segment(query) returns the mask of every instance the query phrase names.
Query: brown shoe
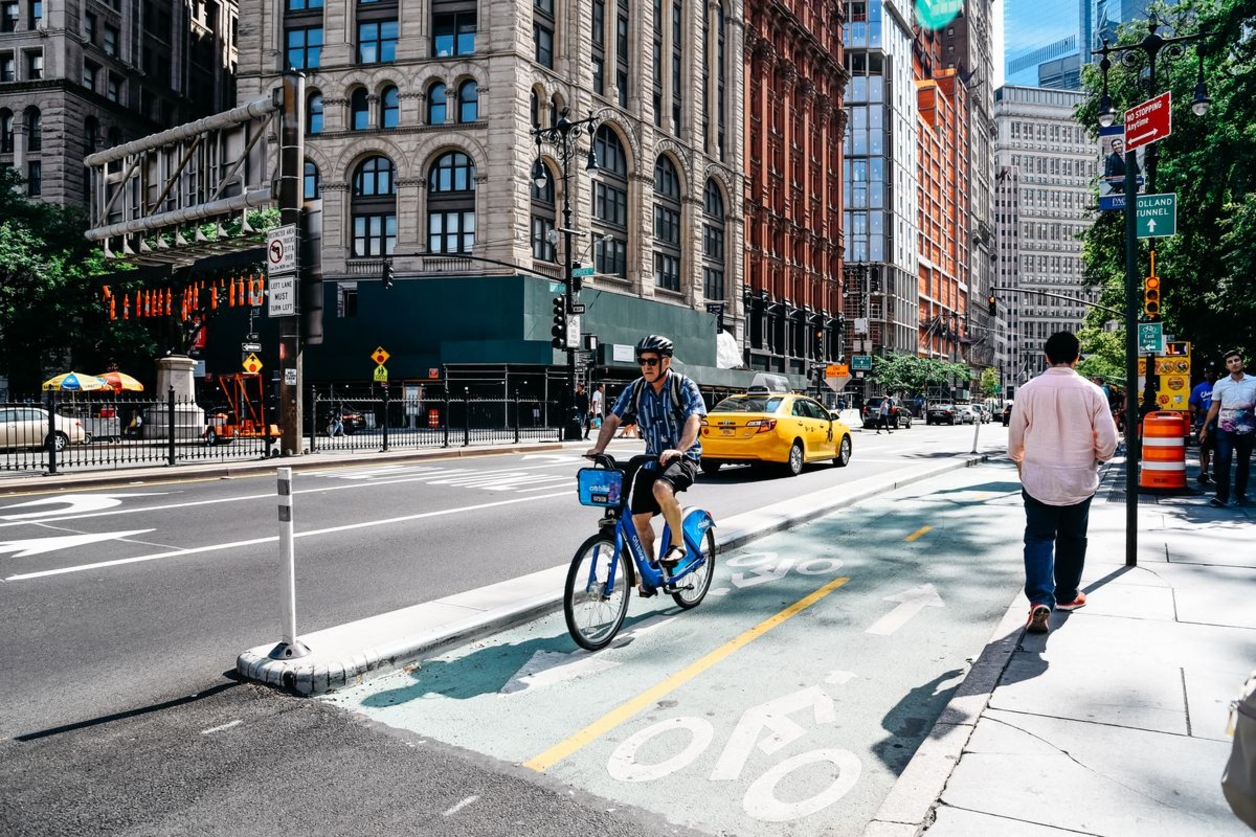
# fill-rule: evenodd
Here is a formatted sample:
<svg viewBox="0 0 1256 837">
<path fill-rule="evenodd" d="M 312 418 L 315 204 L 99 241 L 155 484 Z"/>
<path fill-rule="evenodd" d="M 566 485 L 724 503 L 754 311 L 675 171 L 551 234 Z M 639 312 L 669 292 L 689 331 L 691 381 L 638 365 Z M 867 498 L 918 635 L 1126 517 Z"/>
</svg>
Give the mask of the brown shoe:
<svg viewBox="0 0 1256 837">
<path fill-rule="evenodd" d="M 1047 633 L 1049 629 L 1048 621 L 1051 611 L 1046 605 L 1039 604 L 1032 607 L 1027 621 L 1026 630 L 1031 633 Z"/>
</svg>

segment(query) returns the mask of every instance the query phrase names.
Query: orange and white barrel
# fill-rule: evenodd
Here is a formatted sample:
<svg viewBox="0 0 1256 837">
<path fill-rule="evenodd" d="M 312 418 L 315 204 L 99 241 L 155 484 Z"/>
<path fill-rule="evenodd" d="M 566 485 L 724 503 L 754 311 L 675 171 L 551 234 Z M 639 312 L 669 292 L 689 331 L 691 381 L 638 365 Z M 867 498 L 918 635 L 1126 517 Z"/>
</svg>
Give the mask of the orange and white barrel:
<svg viewBox="0 0 1256 837">
<path fill-rule="evenodd" d="M 1185 490 L 1187 486 L 1185 458 L 1186 424 L 1181 413 L 1168 411 L 1151 412 L 1144 418 L 1142 432 L 1142 454 L 1139 487 L 1145 489 L 1172 490 Z"/>
</svg>

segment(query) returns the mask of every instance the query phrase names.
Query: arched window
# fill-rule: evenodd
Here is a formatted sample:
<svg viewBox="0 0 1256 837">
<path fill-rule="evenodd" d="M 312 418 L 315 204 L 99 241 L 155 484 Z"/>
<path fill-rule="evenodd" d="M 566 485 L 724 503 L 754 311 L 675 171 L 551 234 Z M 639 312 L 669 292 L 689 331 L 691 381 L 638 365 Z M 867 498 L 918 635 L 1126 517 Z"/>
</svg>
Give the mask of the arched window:
<svg viewBox="0 0 1256 837">
<path fill-rule="evenodd" d="M 595 136 L 594 151 L 599 167 L 593 183 L 593 216 L 596 230 L 603 235 L 596 247 L 595 268 L 598 273 L 627 278 L 627 202 L 628 190 L 626 157 L 619 136 L 608 126 L 602 125 Z"/>
<path fill-rule="evenodd" d="M 428 178 L 428 251 L 435 253 L 470 253 L 474 244 L 475 222 L 475 166 L 467 155 L 461 152 L 451 151 L 439 156 L 431 167 Z"/>
<path fill-rule="evenodd" d="M 438 81 L 430 86 L 427 93 L 427 108 L 428 124 L 439 125 L 446 123 L 446 86 Z"/>
<path fill-rule="evenodd" d="M 550 262 L 557 262 L 555 181 L 554 172 L 545 166 L 546 177 L 542 186 L 538 187 L 534 181 L 531 187 L 532 249 L 534 259 Z"/>
<path fill-rule="evenodd" d="M 313 135 L 322 133 L 324 126 L 324 108 L 323 93 L 315 91 L 309 96 L 307 108 L 307 134 Z"/>
<path fill-rule="evenodd" d="M 390 255 L 393 251 L 396 239 L 396 203 L 395 180 L 392 162 L 388 157 L 376 156 L 364 160 L 355 171 L 352 183 L 352 198 L 351 205 L 353 238 L 352 250 L 354 257 L 376 257 Z"/>
<path fill-rule="evenodd" d="M 703 292 L 706 300 L 726 300 L 725 277 L 725 204 L 722 192 L 714 179 L 709 179 L 704 190 L 703 213 L 703 244 L 702 249 L 703 271 Z"/>
<path fill-rule="evenodd" d="M 396 128 L 400 123 L 400 108 L 398 87 L 388 86 L 383 91 L 381 97 L 381 127 L 385 129 Z"/>
<path fill-rule="evenodd" d="M 463 123 L 475 122 L 478 117 L 478 86 L 474 80 L 466 80 L 458 87 L 458 122 Z"/>
<path fill-rule="evenodd" d="M 6 109 L 0 110 L 0 153 L 12 153 L 14 150 L 14 116 L 12 112 Z"/>
<path fill-rule="evenodd" d="M 532 90 L 530 97 L 530 112 L 531 124 L 534 129 L 540 128 L 540 111 L 539 98 L 536 91 Z"/>
<path fill-rule="evenodd" d="M 83 132 L 83 141 L 85 152 L 90 153 L 95 151 L 100 140 L 99 133 L 100 129 L 98 119 L 92 116 L 87 116 L 84 121 Z"/>
<path fill-rule="evenodd" d="M 41 114 L 38 108 L 32 107 L 26 110 L 25 115 L 25 123 L 27 131 L 27 149 L 30 151 L 38 151 L 42 150 L 42 121 Z"/>
<path fill-rule="evenodd" d="M 674 291 L 680 291 L 680 261 L 681 197 L 679 176 L 671 159 L 661 155 L 656 162 L 654 181 L 655 204 L 653 229 L 655 240 L 654 264 L 655 282 L 658 287 Z"/>
<path fill-rule="evenodd" d="M 363 88 L 356 88 L 351 95 L 351 122 L 352 130 L 366 130 L 370 128 L 369 103 L 367 91 Z"/>
<path fill-rule="evenodd" d="M 304 200 L 313 200 L 321 197 L 321 181 L 319 171 L 315 163 L 306 159 L 304 166 L 304 181 L 303 196 Z"/>
</svg>

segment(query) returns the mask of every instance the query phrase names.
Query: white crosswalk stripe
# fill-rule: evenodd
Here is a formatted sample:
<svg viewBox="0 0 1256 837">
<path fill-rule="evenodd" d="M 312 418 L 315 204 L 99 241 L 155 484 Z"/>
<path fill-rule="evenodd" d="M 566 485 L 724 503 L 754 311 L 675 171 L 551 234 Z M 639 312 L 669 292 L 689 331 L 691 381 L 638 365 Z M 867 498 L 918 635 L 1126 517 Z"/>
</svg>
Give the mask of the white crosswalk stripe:
<svg viewBox="0 0 1256 837">
<path fill-rule="evenodd" d="M 482 470 L 467 468 L 424 465 L 375 467 L 374 468 L 331 470 L 309 472 L 308 476 L 336 480 L 369 481 L 380 485 L 398 482 L 414 482 L 458 488 L 468 488 L 499 492 L 521 492 L 552 489 L 576 485 L 572 475 L 525 468 Z"/>
</svg>

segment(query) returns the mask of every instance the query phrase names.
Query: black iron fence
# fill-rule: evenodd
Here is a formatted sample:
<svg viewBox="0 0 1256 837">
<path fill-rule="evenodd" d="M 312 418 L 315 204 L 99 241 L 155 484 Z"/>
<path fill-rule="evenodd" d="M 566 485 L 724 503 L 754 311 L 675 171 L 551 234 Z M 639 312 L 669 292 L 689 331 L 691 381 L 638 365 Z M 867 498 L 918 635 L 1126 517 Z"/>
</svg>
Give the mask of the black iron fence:
<svg viewBox="0 0 1256 837">
<path fill-rule="evenodd" d="M 55 393 L 0 403 L 0 471 L 45 472 L 51 475 L 70 470 L 101 470 L 207 461 L 262 459 L 279 454 L 279 417 L 264 405 L 202 406 L 193 400 L 177 398 L 173 388 L 162 399 L 142 394 Z M 387 387 L 356 394 L 309 392 L 305 404 L 305 432 L 310 453 L 336 451 L 386 451 L 391 449 L 457 447 L 481 444 L 557 440 L 562 423 L 560 402 L 541 398 L 472 396 L 470 389 L 451 393 L 443 388 L 424 397 L 394 397 Z"/>
</svg>

